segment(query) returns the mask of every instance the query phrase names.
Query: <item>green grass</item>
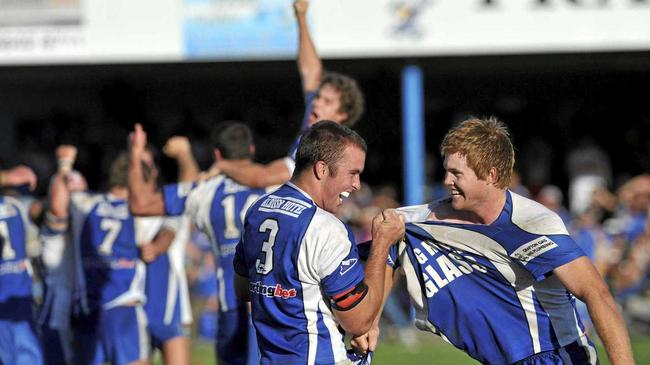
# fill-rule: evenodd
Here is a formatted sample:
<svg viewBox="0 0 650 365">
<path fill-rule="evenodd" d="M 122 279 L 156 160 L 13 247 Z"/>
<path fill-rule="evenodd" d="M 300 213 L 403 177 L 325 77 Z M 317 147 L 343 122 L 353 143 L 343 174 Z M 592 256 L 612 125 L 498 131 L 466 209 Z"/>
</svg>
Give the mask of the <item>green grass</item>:
<svg viewBox="0 0 650 365">
<path fill-rule="evenodd" d="M 417 346 L 408 347 L 392 339 L 383 339 L 379 344 L 372 364 L 391 364 L 408 365 L 433 364 L 475 365 L 479 363 L 467 355 L 436 337 L 425 333 L 419 333 Z M 212 344 L 201 341 L 193 341 L 192 348 L 192 364 L 199 365 L 213 365 L 215 362 Z M 636 364 L 650 364 L 650 337 L 634 337 L 632 343 Z M 598 352 L 600 364 L 605 365 L 609 364 L 602 346 L 598 346 Z M 162 364 L 159 360 L 153 364 Z"/>
</svg>

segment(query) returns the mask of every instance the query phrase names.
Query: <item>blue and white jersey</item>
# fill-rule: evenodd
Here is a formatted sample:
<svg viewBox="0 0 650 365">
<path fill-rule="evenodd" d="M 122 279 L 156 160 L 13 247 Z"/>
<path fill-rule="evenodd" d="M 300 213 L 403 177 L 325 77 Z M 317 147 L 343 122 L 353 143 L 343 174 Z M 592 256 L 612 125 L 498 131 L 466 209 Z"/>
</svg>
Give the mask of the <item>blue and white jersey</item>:
<svg viewBox="0 0 650 365">
<path fill-rule="evenodd" d="M 139 258 L 138 243 L 152 240 L 162 225 L 162 219 L 158 217 L 134 218 L 130 213 L 127 200 L 121 199 L 109 194 L 93 194 L 81 192 L 71 194 L 72 234 L 75 247 L 75 260 L 77 264 L 75 295 L 80 302 L 82 310 L 87 313 L 91 310 L 106 309 L 138 302 L 144 303 L 146 299 L 144 290 L 145 280 L 145 265 Z"/>
<path fill-rule="evenodd" d="M 560 217 L 540 204 L 508 191 L 506 204 L 498 219 L 490 225 L 448 223 L 429 221 L 406 224 L 406 239 L 390 249 L 390 261 L 403 267 L 407 278 L 407 287 L 417 313 L 416 322 L 418 328 L 438 334 L 482 363 L 495 364 L 510 364 L 540 352 L 554 350 L 576 342 L 580 352 L 594 364 L 596 357 L 595 349 L 590 345 L 575 307 L 575 299 L 552 272 L 556 268 L 585 255 L 568 234 Z M 407 221 L 420 220 L 430 212 L 426 206 L 404 208 Z"/>
<path fill-rule="evenodd" d="M 0 319 L 17 320 L 32 320 L 32 270 L 26 249 L 29 236 L 33 234 L 31 224 L 28 217 L 28 207 L 17 199 L 6 196 L 0 196 Z"/>
<path fill-rule="evenodd" d="M 291 183 L 287 183 L 274 192 L 262 198 L 253 205 L 247 214 L 241 243 L 237 246 L 235 269 L 238 274 L 249 279 L 249 288 L 254 324 L 257 332 L 262 364 L 335 364 L 347 360 L 345 345 L 326 297 L 333 297 L 354 287 L 364 279 L 364 274 L 352 234 L 338 218 L 318 207 L 307 194 Z"/>
<path fill-rule="evenodd" d="M 313 101 L 319 93 L 316 91 L 310 91 L 305 96 L 305 110 L 302 123 L 298 135 L 290 147 L 287 157 L 284 158 L 284 162 L 288 169 L 291 176 L 295 168 L 295 159 L 297 151 L 302 135 L 309 127 L 309 118 L 312 112 L 313 106 Z"/>
<path fill-rule="evenodd" d="M 240 239 L 244 216 L 247 210 L 258 198 L 266 193 L 266 189 L 255 189 L 240 185 L 225 175 L 221 175 L 199 183 L 190 183 L 170 184 L 163 187 L 163 194 L 166 214 L 172 216 L 187 214 L 200 230 L 207 234 L 211 242 L 217 265 L 219 284 L 219 292 L 220 310 L 224 312 L 240 307 L 244 304 L 237 299 L 234 290 L 234 273 L 232 264 L 236 246 Z"/>
</svg>

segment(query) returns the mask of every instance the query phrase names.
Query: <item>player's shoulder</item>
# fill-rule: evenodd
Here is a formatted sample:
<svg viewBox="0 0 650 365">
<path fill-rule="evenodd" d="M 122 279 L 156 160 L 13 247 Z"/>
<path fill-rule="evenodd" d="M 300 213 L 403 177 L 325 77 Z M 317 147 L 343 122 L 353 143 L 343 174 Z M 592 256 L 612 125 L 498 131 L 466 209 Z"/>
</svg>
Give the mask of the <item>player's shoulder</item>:
<svg viewBox="0 0 650 365">
<path fill-rule="evenodd" d="M 512 206 L 511 221 L 514 225 L 525 231 L 535 234 L 546 235 L 568 235 L 567 229 L 559 215 L 538 202 L 509 191 Z"/>
<path fill-rule="evenodd" d="M 190 191 L 195 191 L 204 192 L 208 190 L 212 190 L 217 188 L 224 184 L 227 178 L 226 175 L 221 174 L 208 178 L 208 179 L 195 182 L 188 182 L 178 183 L 178 187 L 183 186 L 190 189 Z"/>
</svg>

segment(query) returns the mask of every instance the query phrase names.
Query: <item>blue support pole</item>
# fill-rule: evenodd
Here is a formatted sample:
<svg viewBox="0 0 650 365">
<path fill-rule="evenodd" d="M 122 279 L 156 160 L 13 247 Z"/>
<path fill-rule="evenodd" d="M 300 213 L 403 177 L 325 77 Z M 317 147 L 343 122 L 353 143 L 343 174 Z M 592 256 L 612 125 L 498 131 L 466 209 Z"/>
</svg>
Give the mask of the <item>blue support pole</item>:
<svg viewBox="0 0 650 365">
<path fill-rule="evenodd" d="M 404 68 L 402 72 L 402 114 L 403 156 L 404 204 L 409 205 L 421 204 L 425 202 L 425 197 L 423 196 L 425 184 L 425 147 L 424 124 L 424 92 L 422 70 L 417 66 L 410 65 Z"/>
</svg>

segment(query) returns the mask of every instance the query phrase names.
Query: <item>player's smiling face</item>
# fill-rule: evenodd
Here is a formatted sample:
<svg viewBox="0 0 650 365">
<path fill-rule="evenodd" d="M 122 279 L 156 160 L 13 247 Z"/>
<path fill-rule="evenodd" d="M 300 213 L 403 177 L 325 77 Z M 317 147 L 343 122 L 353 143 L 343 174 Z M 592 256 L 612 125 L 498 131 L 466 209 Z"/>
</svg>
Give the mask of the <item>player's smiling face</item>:
<svg viewBox="0 0 650 365">
<path fill-rule="evenodd" d="M 452 208 L 459 210 L 470 211 L 482 202 L 487 193 L 486 189 L 489 185 L 487 181 L 479 179 L 473 170 L 467 164 L 466 157 L 457 152 L 445 157 L 444 163 L 444 167 L 446 171 L 444 184 L 451 193 L 452 203 Z"/>
<path fill-rule="evenodd" d="M 336 165 L 336 171 L 332 174 L 331 168 L 323 179 L 324 189 L 322 208 L 327 211 L 336 215 L 342 203 L 343 199 L 353 191 L 359 190 L 360 186 L 360 175 L 364 168 L 366 154 L 358 147 L 354 145 L 348 144 L 345 149 L 342 157 Z"/>
<path fill-rule="evenodd" d="M 312 106 L 312 111 L 309 117 L 309 126 L 321 120 L 329 120 L 340 123 L 347 119 L 347 114 L 341 111 L 341 92 L 333 86 L 329 84 L 325 84 L 320 87 L 317 96 L 313 99 Z"/>
</svg>

